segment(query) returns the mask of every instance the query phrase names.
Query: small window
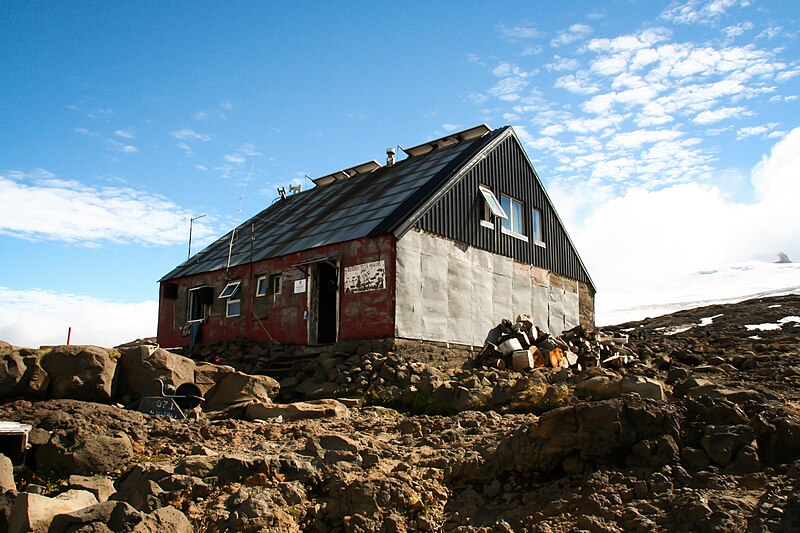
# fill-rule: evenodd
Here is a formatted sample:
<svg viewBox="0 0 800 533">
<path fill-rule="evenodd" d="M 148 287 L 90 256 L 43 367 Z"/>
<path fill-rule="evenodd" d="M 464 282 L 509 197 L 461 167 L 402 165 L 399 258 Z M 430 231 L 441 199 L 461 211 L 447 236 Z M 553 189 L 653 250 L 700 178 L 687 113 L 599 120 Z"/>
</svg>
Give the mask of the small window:
<svg viewBox="0 0 800 533">
<path fill-rule="evenodd" d="M 236 295 L 240 286 L 241 281 L 237 281 L 233 282 L 229 282 L 220 294 L 218 298 L 223 299 L 227 298 L 229 299 Z"/>
<path fill-rule="evenodd" d="M 527 241 L 527 238 L 524 233 L 523 218 L 523 203 L 506 195 L 501 195 L 501 203 L 504 210 L 510 216 L 502 221 L 502 229 L 503 233 L 507 234 L 519 239 Z"/>
<path fill-rule="evenodd" d="M 267 292 L 267 275 L 262 275 L 257 278 L 256 283 L 256 297 L 266 296 Z"/>
<path fill-rule="evenodd" d="M 241 307 L 241 300 L 237 297 L 241 283 L 241 281 L 236 281 L 234 282 L 229 282 L 220 294 L 218 298 L 221 299 L 227 299 L 226 306 L 226 317 L 235 317 L 240 315 Z"/>
<path fill-rule="evenodd" d="M 275 295 L 281 293 L 282 285 L 282 277 L 281 273 L 277 273 L 269 275 L 269 287 L 270 293 Z"/>
<path fill-rule="evenodd" d="M 237 299 L 236 300 L 228 298 L 226 306 L 226 317 L 236 317 L 240 315 L 241 307 L 241 300 Z"/>
<path fill-rule="evenodd" d="M 542 225 L 542 214 L 540 209 L 533 208 L 532 213 L 532 221 L 531 236 L 535 244 L 540 246 L 544 246 L 543 234 Z"/>
<path fill-rule="evenodd" d="M 503 219 L 507 219 L 506 213 L 494 194 L 491 189 L 484 185 L 480 185 L 479 190 L 483 197 L 484 198 L 483 211 L 481 219 L 481 225 L 490 228 L 494 228 L 494 216 Z"/>
</svg>

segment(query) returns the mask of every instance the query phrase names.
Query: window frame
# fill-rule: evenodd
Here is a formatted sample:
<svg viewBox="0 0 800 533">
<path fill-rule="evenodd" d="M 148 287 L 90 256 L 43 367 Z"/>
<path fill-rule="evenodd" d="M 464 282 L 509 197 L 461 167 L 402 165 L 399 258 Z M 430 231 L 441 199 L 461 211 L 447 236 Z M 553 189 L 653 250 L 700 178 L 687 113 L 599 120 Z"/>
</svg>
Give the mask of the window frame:
<svg viewBox="0 0 800 533">
<path fill-rule="evenodd" d="M 497 198 L 490 187 L 480 183 L 478 187 L 483 199 L 483 211 L 480 223 L 481 225 L 490 229 L 495 229 L 496 224 L 495 221 L 496 218 L 507 219 L 508 217 Z"/>
<path fill-rule="evenodd" d="M 512 237 L 528 243 L 528 237 L 524 234 L 525 224 L 523 215 L 525 208 L 524 202 L 506 194 L 501 193 L 501 207 L 504 199 L 508 199 L 509 201 L 508 218 L 504 219 L 501 224 L 501 232 Z M 518 206 L 519 215 L 518 217 L 521 227 L 519 232 L 514 227 L 514 219 L 515 205 Z M 503 206 L 504 211 L 507 210 Z M 509 227 L 505 227 L 507 223 Z"/>
<path fill-rule="evenodd" d="M 531 231 L 531 239 L 534 244 L 541 247 L 547 247 L 544 238 L 543 213 L 541 209 L 534 207 L 532 208 Z M 535 224 L 537 216 L 538 213 L 538 224 Z M 538 236 L 535 231 L 538 227 Z"/>
<path fill-rule="evenodd" d="M 226 300 L 225 314 L 226 318 L 237 317 L 241 315 L 241 296 L 239 292 L 241 288 L 242 280 L 228 282 L 217 298 Z M 231 312 L 232 305 L 238 305 L 238 309 L 235 313 Z"/>
<path fill-rule="evenodd" d="M 199 287 L 188 288 L 187 299 L 187 323 L 203 322 L 208 317 L 208 304 L 204 302 L 196 303 L 196 299 L 199 297 L 201 289 L 207 289 L 207 286 L 199 286 Z M 199 305 L 199 309 L 200 318 L 192 318 L 194 316 L 193 309 Z"/>
<path fill-rule="evenodd" d="M 269 275 L 267 285 L 268 294 L 277 295 L 282 292 L 282 272 L 277 272 Z"/>
<path fill-rule="evenodd" d="M 256 290 L 255 297 L 261 297 L 266 296 L 268 292 L 268 276 L 266 274 L 257 276 L 255 284 Z M 261 289 L 262 287 L 262 282 L 264 283 L 263 288 L 263 293 Z"/>
</svg>

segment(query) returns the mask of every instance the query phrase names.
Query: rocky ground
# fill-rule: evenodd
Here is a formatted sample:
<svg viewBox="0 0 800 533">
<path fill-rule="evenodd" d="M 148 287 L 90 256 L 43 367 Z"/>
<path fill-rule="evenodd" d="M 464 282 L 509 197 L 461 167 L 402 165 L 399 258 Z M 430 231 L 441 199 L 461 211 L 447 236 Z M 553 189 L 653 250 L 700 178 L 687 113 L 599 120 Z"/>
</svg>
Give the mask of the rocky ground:
<svg viewBox="0 0 800 533">
<path fill-rule="evenodd" d="M 32 399 L 18 378 L 13 396 L 0 405 L 0 419 L 32 424 L 26 466 L 16 468 L 10 482 L 0 459 L 0 530 L 34 521 L 34 507 L 74 502 L 57 516 L 48 516 L 43 531 L 517 531 L 800 531 L 800 296 L 787 296 L 692 310 L 604 329 L 616 335 L 629 335 L 627 347 L 637 358 L 624 368 L 542 368 L 519 372 L 491 367 L 457 368 L 455 354 L 434 348 L 380 353 L 360 349 L 311 355 L 280 372 L 280 395 L 264 380 L 256 391 L 243 375 L 226 373 L 255 391 L 258 401 L 241 401 L 220 390 L 221 377 L 205 380 L 218 406 L 182 421 L 120 408 L 137 387 L 129 378 L 127 390 L 110 388 L 106 400 Z M 48 357 L 5 346 L 6 370 L 0 384 L 8 382 L 13 359 L 27 362 L 17 373 L 36 378 Z M 228 349 L 227 353 L 206 353 L 207 358 L 224 356 L 226 363 L 252 372 L 256 359 Z M 53 397 L 53 387 L 39 387 L 39 397 Z"/>
</svg>

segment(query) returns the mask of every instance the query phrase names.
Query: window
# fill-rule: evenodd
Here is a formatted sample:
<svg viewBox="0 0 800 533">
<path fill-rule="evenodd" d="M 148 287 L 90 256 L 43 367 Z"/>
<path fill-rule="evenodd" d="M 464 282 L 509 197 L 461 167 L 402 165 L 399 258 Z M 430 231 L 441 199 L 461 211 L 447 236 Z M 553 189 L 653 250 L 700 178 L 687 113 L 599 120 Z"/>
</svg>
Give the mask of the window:
<svg viewBox="0 0 800 533">
<path fill-rule="evenodd" d="M 276 273 L 269 276 L 269 289 L 271 294 L 280 294 L 282 286 L 282 278 L 281 273 Z"/>
<path fill-rule="evenodd" d="M 524 235 L 523 216 L 523 203 L 506 195 L 501 195 L 501 204 L 503 209 L 509 216 L 502 221 L 502 232 L 516 238 L 527 241 L 527 237 Z"/>
<path fill-rule="evenodd" d="M 230 298 L 235 295 L 238 291 L 239 287 L 241 283 L 239 280 L 235 282 L 229 282 L 220 294 L 218 298 L 222 299 L 225 298 Z"/>
<path fill-rule="evenodd" d="M 234 282 L 229 282 L 220 294 L 218 298 L 221 299 L 227 299 L 226 306 L 226 317 L 235 317 L 240 315 L 241 307 L 241 301 L 237 295 L 242 281 L 236 281 Z"/>
<path fill-rule="evenodd" d="M 262 275 L 257 278 L 256 283 L 256 297 L 266 296 L 267 292 L 267 275 Z"/>
<path fill-rule="evenodd" d="M 535 244 L 540 246 L 544 246 L 543 236 L 542 221 L 542 214 L 540 209 L 533 208 L 532 213 L 532 221 L 531 236 Z"/>
<path fill-rule="evenodd" d="M 264 296 L 268 294 L 277 295 L 275 294 L 280 294 L 282 286 L 281 279 L 282 281 L 281 273 L 276 273 L 274 274 L 258 276 L 256 283 L 256 297 Z"/>
<path fill-rule="evenodd" d="M 237 317 L 240 315 L 241 307 L 241 300 L 237 299 L 236 300 L 232 299 L 228 299 L 226 306 L 226 317 Z"/>
<path fill-rule="evenodd" d="M 208 306 L 211 302 L 213 297 L 213 288 L 209 287 L 199 287 L 188 290 L 187 322 L 195 322 L 205 320 Z"/>
<path fill-rule="evenodd" d="M 481 225 L 492 229 L 495 227 L 494 222 L 494 216 L 503 219 L 507 219 L 506 213 L 489 187 L 483 185 L 479 185 L 479 190 L 484 199 L 483 210 L 481 221 Z"/>
</svg>

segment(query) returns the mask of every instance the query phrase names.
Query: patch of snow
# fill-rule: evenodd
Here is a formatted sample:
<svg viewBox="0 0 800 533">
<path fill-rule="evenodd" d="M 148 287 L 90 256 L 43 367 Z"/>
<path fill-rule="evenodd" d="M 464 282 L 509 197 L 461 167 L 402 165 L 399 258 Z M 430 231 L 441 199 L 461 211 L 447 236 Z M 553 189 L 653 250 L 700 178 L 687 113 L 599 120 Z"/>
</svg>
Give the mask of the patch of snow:
<svg viewBox="0 0 800 533">
<path fill-rule="evenodd" d="M 749 336 L 748 338 L 756 340 L 761 340 L 761 337 L 757 335 L 752 335 L 754 336 Z"/>
<path fill-rule="evenodd" d="M 599 326 L 621 323 L 669 314 L 680 310 L 715 304 L 734 303 L 754 298 L 794 294 L 800 294 L 800 263 L 771 263 L 756 261 L 749 261 L 704 270 L 676 280 L 643 289 L 620 291 L 611 293 L 603 292 L 602 287 L 598 288 L 596 304 L 596 322 Z"/>
<path fill-rule="evenodd" d="M 773 308 L 780 308 L 781 306 L 781 304 L 776 304 L 768 306 L 768 308 L 772 309 Z"/>
<path fill-rule="evenodd" d="M 760 324 L 750 325 L 745 325 L 745 328 L 749 331 L 757 330 L 762 331 L 768 331 L 777 330 L 781 329 L 781 325 L 776 323 L 764 323 Z"/>
<path fill-rule="evenodd" d="M 709 317 L 702 318 L 698 324 L 697 325 L 701 327 L 704 327 L 712 324 L 714 320 L 715 319 L 723 316 L 725 315 L 721 313 L 716 315 Z"/>
<path fill-rule="evenodd" d="M 800 317 L 796 316 L 788 316 L 783 318 L 778 321 L 781 324 L 786 324 L 791 322 L 800 323 Z"/>
</svg>

